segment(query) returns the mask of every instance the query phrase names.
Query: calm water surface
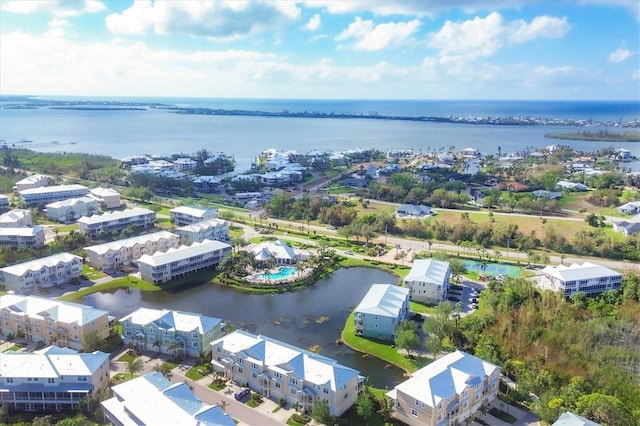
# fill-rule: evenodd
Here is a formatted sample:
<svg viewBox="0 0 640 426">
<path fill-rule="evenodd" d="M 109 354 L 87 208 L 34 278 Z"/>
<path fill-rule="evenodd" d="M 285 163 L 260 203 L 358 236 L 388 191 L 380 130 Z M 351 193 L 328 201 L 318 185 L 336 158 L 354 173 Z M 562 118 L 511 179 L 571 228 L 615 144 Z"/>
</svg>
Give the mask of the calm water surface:
<svg viewBox="0 0 640 426">
<path fill-rule="evenodd" d="M 142 292 L 138 289 L 120 289 L 113 292 L 95 293 L 84 298 L 82 302 L 109 311 L 113 316 L 121 317 L 140 307 L 163 308 L 195 312 L 229 320 L 237 327 L 258 334 L 263 334 L 303 348 L 319 345 L 321 354 L 334 358 L 343 364 L 359 370 L 364 375 L 369 377 L 369 383 L 378 388 L 392 387 L 403 380 L 403 371 L 397 368 L 391 368 L 384 362 L 374 358 L 367 358 L 343 345 L 336 344 L 349 314 L 360 301 L 373 283 L 395 283 L 397 279 L 394 275 L 376 269 L 359 267 L 341 269 L 310 287 L 294 292 L 266 295 L 242 293 L 225 287 L 210 285 L 201 285 L 175 292 Z"/>
</svg>

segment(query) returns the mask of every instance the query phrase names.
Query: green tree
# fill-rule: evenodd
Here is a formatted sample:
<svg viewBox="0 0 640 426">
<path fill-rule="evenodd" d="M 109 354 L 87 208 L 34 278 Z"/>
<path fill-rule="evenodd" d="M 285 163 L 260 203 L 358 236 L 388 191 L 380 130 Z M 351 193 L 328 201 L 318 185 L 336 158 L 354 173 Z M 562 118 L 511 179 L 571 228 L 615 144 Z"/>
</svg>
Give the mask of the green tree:
<svg viewBox="0 0 640 426">
<path fill-rule="evenodd" d="M 632 414 L 624 404 L 617 398 L 613 396 L 597 393 L 593 393 L 582 396 L 578 399 L 575 409 L 576 413 L 605 426 L 633 426 L 637 424 L 633 418 Z"/>
<path fill-rule="evenodd" d="M 165 378 L 170 379 L 171 379 L 172 375 L 172 370 L 173 366 L 172 364 L 165 361 L 160 364 L 156 364 L 153 369 L 153 370 L 161 373 Z"/>
<path fill-rule="evenodd" d="M 407 350 L 407 356 L 411 356 L 411 351 L 419 346 L 419 337 L 417 333 L 416 327 L 414 323 L 410 321 L 402 321 L 398 326 L 397 333 L 395 339 L 395 343 L 396 347 Z"/>
<path fill-rule="evenodd" d="M 132 375 L 134 375 L 141 371 L 143 367 L 143 363 L 141 359 L 139 357 L 135 357 L 130 359 L 127 361 L 127 371 Z"/>
<path fill-rule="evenodd" d="M 366 425 L 368 425 L 368 419 L 373 415 L 375 407 L 371 395 L 363 392 L 361 395 L 359 395 L 356 401 L 356 411 L 359 416 L 364 420 Z"/>
<path fill-rule="evenodd" d="M 84 337 L 84 341 L 82 347 L 83 351 L 89 353 L 99 350 L 102 346 L 102 340 L 97 333 L 88 333 Z"/>
<path fill-rule="evenodd" d="M 328 425 L 332 425 L 332 418 L 328 401 L 324 399 L 318 399 L 314 401 L 312 412 L 312 418 L 317 421 L 323 424 Z"/>
</svg>

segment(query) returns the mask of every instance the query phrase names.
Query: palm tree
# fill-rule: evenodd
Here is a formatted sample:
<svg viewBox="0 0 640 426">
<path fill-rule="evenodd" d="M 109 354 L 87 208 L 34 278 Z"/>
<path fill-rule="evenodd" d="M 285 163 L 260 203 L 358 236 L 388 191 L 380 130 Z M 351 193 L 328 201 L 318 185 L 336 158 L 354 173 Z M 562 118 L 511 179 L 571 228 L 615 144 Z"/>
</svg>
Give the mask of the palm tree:
<svg viewBox="0 0 640 426">
<path fill-rule="evenodd" d="M 176 355 L 176 349 L 180 348 L 179 347 L 178 343 L 174 340 L 172 340 L 168 346 L 167 349 L 168 351 L 172 351 L 173 356 L 175 359 Z"/>
<path fill-rule="evenodd" d="M 143 364 L 141 359 L 137 357 L 136 357 L 127 361 L 127 369 L 128 371 L 132 376 L 141 371 L 143 367 Z"/>
<path fill-rule="evenodd" d="M 172 371 L 172 366 L 170 363 L 164 362 L 160 364 L 156 364 L 153 369 L 155 371 L 159 372 L 166 378 L 170 380 L 172 376 L 171 369 Z"/>
<path fill-rule="evenodd" d="M 153 347 L 156 347 L 158 350 L 158 355 L 161 351 L 161 344 L 159 340 L 155 340 L 153 344 Z"/>
</svg>

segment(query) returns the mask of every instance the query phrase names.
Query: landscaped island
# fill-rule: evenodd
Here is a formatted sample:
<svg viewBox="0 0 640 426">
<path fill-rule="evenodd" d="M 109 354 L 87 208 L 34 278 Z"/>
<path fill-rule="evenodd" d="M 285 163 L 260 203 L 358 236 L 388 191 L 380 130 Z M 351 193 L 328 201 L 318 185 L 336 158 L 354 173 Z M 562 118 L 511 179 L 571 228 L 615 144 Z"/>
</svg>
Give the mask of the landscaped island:
<svg viewBox="0 0 640 426">
<path fill-rule="evenodd" d="M 572 133 L 548 133 L 544 136 L 548 138 L 571 140 L 598 141 L 609 142 L 640 142 L 640 132 L 627 131 L 625 132 L 610 132 L 606 130 L 599 130 L 597 131 L 579 131 Z"/>
</svg>

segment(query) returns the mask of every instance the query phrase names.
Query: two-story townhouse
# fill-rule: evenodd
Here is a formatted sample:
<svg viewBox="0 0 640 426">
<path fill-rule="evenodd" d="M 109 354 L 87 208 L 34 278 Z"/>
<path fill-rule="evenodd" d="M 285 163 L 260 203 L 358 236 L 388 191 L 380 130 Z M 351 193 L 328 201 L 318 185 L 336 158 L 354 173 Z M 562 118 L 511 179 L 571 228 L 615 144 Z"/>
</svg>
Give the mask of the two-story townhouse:
<svg viewBox="0 0 640 426">
<path fill-rule="evenodd" d="M 190 245 L 195 242 L 200 242 L 206 239 L 227 242 L 229 241 L 229 227 L 228 222 L 222 219 L 214 218 L 176 228 L 174 232 L 179 235 L 181 244 L 186 245 Z"/>
<path fill-rule="evenodd" d="M 27 209 L 14 209 L 0 215 L 0 228 L 8 227 L 9 228 L 26 227 L 30 227 L 33 223 L 32 218 L 31 211 Z"/>
<path fill-rule="evenodd" d="M 231 253 L 232 249 L 230 245 L 219 241 L 205 240 L 198 243 L 194 243 L 190 246 L 181 246 L 176 249 L 171 248 L 166 252 L 157 252 L 152 255 L 145 254 L 138 259 L 138 268 L 142 279 L 155 283 L 164 283 L 174 279 L 180 277 L 202 270 L 209 269 L 216 266 L 227 256 Z"/>
<path fill-rule="evenodd" d="M 120 195 L 115 189 L 109 188 L 98 187 L 89 190 L 88 196 L 96 200 L 103 208 L 108 209 L 112 209 L 119 208 L 122 204 L 121 200 Z"/>
<path fill-rule="evenodd" d="M 34 291 L 36 289 L 44 287 L 50 287 L 67 283 L 71 280 L 79 277 L 82 273 L 82 258 L 78 256 L 68 253 L 61 253 L 6 267 L 0 269 L 0 282 L 5 290 L 9 291 L 22 292 Z"/>
<path fill-rule="evenodd" d="M 449 286 L 450 273 L 450 265 L 448 262 L 429 259 L 418 259 L 413 262 L 413 266 L 404 280 L 404 286 L 410 288 L 411 299 L 418 302 L 435 304 L 444 300 Z"/>
<path fill-rule="evenodd" d="M 206 220 L 217 218 L 219 212 L 215 209 L 210 209 L 192 206 L 180 206 L 169 210 L 170 218 L 175 225 L 182 226 L 188 225 Z"/>
<path fill-rule="evenodd" d="M 24 190 L 29 189 L 47 186 L 49 181 L 49 177 L 45 175 L 39 174 L 34 174 L 16 182 L 13 188 L 14 192 L 18 193 L 19 192 Z"/>
<path fill-rule="evenodd" d="M 140 308 L 121 319 L 124 343 L 130 344 L 139 351 L 151 350 L 181 357 L 188 356 L 197 357 L 200 352 L 207 353 L 211 350 L 211 342 L 224 334 L 224 322 L 219 318 L 206 316 L 196 313 L 178 311 L 163 309 L 163 310 L 144 308 Z"/>
<path fill-rule="evenodd" d="M 45 206 L 47 217 L 54 221 L 65 223 L 72 222 L 84 216 L 91 216 L 99 211 L 99 206 L 97 201 L 88 197 L 79 197 L 50 203 Z"/>
<path fill-rule="evenodd" d="M 98 351 L 90 353 L 79 353 L 72 349 L 55 346 L 50 346 L 31 353 L 6 352 L 0 354 L 0 404 L 11 412 L 32 411 L 45 411 L 50 412 L 76 409 L 91 395 L 108 387 L 110 366 L 109 354 Z"/>
<path fill-rule="evenodd" d="M 240 383 L 248 383 L 250 388 L 264 396 L 276 400 L 283 398 L 290 404 L 298 404 L 302 412 L 311 412 L 315 401 L 326 400 L 332 415 L 340 416 L 355 403 L 365 378 L 356 370 L 345 366 L 332 359 L 265 336 L 258 336 L 240 330 L 236 330 L 212 343 L 212 365 L 215 370 Z"/>
<path fill-rule="evenodd" d="M 394 341 L 397 327 L 409 314 L 409 306 L 410 292 L 408 288 L 387 284 L 373 284 L 357 307 L 354 312 L 354 327 L 357 335 L 383 340 Z"/>
<path fill-rule="evenodd" d="M 85 247 L 84 249 L 87 254 L 87 262 L 96 269 L 103 270 L 108 270 L 117 269 L 128 265 L 135 260 L 146 254 L 151 255 L 157 252 L 165 252 L 171 248 L 178 248 L 180 245 L 180 236 L 167 231 L 160 231 L 152 233 L 92 246 Z"/>
<path fill-rule="evenodd" d="M 426 425 L 431 426 L 444 426 L 457 425 L 469 418 L 483 406 L 486 406 L 497 397 L 501 367 L 461 351 L 456 351 L 446 355 L 417 371 L 413 373 L 409 379 L 399 384 L 387 394 L 395 403 L 394 417 L 410 426 Z"/>
<path fill-rule="evenodd" d="M 542 271 L 541 285 L 545 288 L 562 293 L 566 297 L 570 297 L 580 292 L 590 295 L 599 294 L 608 290 L 620 290 L 622 285 L 622 274 L 604 266 L 599 265 L 588 262 L 581 264 L 575 263 L 569 266 L 562 265 L 545 267 Z"/>
<path fill-rule="evenodd" d="M 23 203 L 29 206 L 42 206 L 56 201 L 60 201 L 72 198 L 79 198 L 87 195 L 89 191 L 88 188 L 82 185 L 74 184 L 68 185 L 46 186 L 28 189 L 19 191 L 19 195 Z"/>
<path fill-rule="evenodd" d="M 5 335 L 23 336 L 28 342 L 41 342 L 46 345 L 54 343 L 59 346 L 63 346 L 78 350 L 82 349 L 85 337 L 91 334 L 95 334 L 101 339 L 105 339 L 109 336 L 110 328 L 107 311 L 80 304 L 60 301 L 33 296 L 23 296 L 12 293 L 8 293 L 0 297 L 0 331 Z"/>
<path fill-rule="evenodd" d="M 0 246 L 5 246 L 15 248 L 29 247 L 32 248 L 39 248 L 45 246 L 45 228 L 38 226 L 32 227 L 15 227 L 17 228 L 3 227 L 0 228 Z"/>
<path fill-rule="evenodd" d="M 88 234 L 93 238 L 99 236 L 102 232 L 107 230 L 112 231 L 121 231 L 127 227 L 146 228 L 154 225 L 156 218 L 156 212 L 145 208 L 135 207 L 135 208 L 118 211 L 107 212 L 101 215 L 95 215 L 80 218 L 77 222 L 79 231 Z"/>
</svg>

